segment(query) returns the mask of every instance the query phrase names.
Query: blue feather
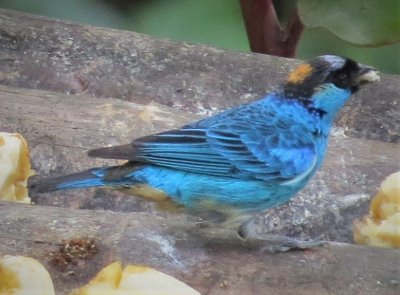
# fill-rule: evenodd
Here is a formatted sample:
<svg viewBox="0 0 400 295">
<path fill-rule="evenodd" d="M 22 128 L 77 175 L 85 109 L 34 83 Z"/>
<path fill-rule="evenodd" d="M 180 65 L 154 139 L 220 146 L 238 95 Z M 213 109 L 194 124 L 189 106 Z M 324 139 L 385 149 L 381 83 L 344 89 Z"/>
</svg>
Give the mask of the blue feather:
<svg viewBox="0 0 400 295">
<path fill-rule="evenodd" d="M 91 156 L 129 160 L 126 165 L 112 167 L 98 168 L 67 176 L 43 181 L 35 186 L 39 191 L 94 186 L 149 186 L 165 193 L 172 200 L 192 212 L 200 212 L 218 211 L 225 214 L 231 210 L 247 214 L 261 211 L 286 201 L 302 189 L 320 166 L 325 155 L 330 130 L 335 115 L 359 85 L 366 81 L 361 79 L 362 75 L 372 70 L 351 60 L 333 56 L 321 56 L 309 62 L 310 73 L 302 68 L 288 79 L 280 90 L 269 95 L 259 101 L 235 107 L 208 118 L 186 125 L 181 128 L 137 139 L 128 145 L 90 151 Z"/>
</svg>

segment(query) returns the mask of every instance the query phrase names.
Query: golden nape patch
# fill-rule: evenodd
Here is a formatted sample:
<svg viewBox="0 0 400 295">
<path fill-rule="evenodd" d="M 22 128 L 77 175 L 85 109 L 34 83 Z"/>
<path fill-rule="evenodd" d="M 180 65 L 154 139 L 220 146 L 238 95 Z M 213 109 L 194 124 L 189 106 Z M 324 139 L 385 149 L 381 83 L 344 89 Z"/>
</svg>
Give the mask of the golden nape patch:
<svg viewBox="0 0 400 295">
<path fill-rule="evenodd" d="M 290 73 L 287 79 L 287 82 L 298 84 L 304 81 L 307 77 L 311 75 L 313 68 L 310 64 L 306 63 L 298 66 L 295 70 Z"/>
</svg>

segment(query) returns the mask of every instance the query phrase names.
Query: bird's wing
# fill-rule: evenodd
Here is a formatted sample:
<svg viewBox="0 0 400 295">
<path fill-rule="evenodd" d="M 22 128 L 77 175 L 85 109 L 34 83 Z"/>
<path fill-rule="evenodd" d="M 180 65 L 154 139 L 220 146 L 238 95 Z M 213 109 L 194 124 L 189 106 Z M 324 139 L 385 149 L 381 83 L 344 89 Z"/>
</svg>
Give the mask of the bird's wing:
<svg viewBox="0 0 400 295">
<path fill-rule="evenodd" d="M 198 173 L 223 177 L 232 177 L 244 179 L 265 180 L 280 179 L 280 181 L 293 181 L 304 176 L 311 171 L 316 163 L 316 154 L 314 146 L 310 143 L 304 142 L 301 136 L 295 136 L 288 131 L 276 129 L 274 125 L 264 124 L 263 128 L 257 128 L 246 121 L 242 122 L 236 120 L 232 123 L 226 122 L 222 124 L 214 122 L 205 128 L 203 124 L 194 123 L 181 128 L 137 139 L 132 144 L 95 150 L 91 151 L 88 155 L 107 158 L 125 159 L 142 163 L 148 163 L 194 173 Z"/>
</svg>

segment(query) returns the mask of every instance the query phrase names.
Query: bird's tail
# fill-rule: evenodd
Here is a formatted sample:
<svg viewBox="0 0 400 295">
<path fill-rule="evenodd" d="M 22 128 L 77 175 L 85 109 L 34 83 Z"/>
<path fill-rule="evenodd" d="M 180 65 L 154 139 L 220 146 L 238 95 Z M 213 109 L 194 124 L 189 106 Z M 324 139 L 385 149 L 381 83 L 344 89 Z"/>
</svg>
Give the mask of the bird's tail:
<svg viewBox="0 0 400 295">
<path fill-rule="evenodd" d="M 103 186 L 116 186 L 131 185 L 138 182 L 133 175 L 136 167 L 132 167 L 132 165 L 121 165 L 123 166 L 103 167 L 95 168 L 73 174 L 40 180 L 30 185 L 29 189 L 40 193 L 66 189 Z"/>
</svg>

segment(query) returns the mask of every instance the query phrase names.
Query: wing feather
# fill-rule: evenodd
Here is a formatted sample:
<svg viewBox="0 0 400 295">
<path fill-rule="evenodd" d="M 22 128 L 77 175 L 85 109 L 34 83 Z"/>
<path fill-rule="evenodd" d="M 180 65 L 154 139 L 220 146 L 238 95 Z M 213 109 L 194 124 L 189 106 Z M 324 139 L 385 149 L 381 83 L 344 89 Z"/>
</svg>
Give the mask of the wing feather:
<svg viewBox="0 0 400 295">
<path fill-rule="evenodd" d="M 220 114 L 177 129 L 148 136 L 137 139 L 128 145 L 106 148 L 90 151 L 88 155 L 97 157 L 127 159 L 134 162 L 147 163 L 194 173 L 198 173 L 222 177 L 232 177 L 244 179 L 263 180 L 279 179 L 282 183 L 297 179 L 304 178 L 306 174 L 312 171 L 317 162 L 317 154 L 312 140 L 300 132 L 294 132 L 290 129 L 291 123 L 269 120 L 257 120 L 256 125 L 252 125 L 246 118 L 246 113 L 256 113 L 260 108 L 253 104 L 253 109 L 249 111 L 244 107 L 229 110 Z"/>
</svg>

